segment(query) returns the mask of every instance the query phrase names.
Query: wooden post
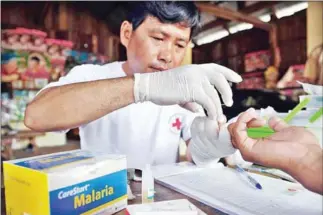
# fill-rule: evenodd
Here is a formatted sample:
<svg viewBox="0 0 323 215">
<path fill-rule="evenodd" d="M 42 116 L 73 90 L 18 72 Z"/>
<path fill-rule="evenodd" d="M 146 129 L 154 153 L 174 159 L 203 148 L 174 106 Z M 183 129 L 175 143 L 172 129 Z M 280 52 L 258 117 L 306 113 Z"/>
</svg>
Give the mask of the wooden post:
<svg viewBox="0 0 323 215">
<path fill-rule="evenodd" d="M 323 2 L 308 2 L 307 15 L 306 13 L 307 25 L 307 32 L 306 36 L 307 42 L 307 52 L 308 58 L 305 69 L 304 74 L 305 77 L 317 84 L 323 84 L 323 73 L 322 58 L 320 58 L 321 54 L 319 47 L 323 45 Z"/>
<path fill-rule="evenodd" d="M 59 30 L 66 30 L 68 29 L 67 22 L 67 6 L 66 2 L 60 2 L 59 5 L 59 12 L 58 16 L 59 20 L 59 26 L 58 24 Z"/>
<path fill-rule="evenodd" d="M 98 36 L 96 34 L 92 34 L 92 51 L 93 53 L 98 54 Z"/>
<path fill-rule="evenodd" d="M 270 33 L 270 46 L 272 54 L 272 61 L 273 65 L 277 68 L 279 68 L 281 60 L 280 52 L 278 44 L 277 26 L 278 25 L 273 24 L 271 29 L 269 33 Z"/>
<path fill-rule="evenodd" d="M 313 49 L 319 45 L 323 44 L 323 2 L 308 2 L 307 17 L 307 54 L 310 54 Z"/>
</svg>

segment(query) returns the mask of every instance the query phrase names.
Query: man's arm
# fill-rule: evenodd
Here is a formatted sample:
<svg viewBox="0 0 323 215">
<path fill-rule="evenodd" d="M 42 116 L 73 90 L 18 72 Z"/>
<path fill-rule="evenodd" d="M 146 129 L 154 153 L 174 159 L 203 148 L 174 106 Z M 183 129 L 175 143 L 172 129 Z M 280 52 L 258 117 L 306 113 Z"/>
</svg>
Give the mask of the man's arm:
<svg viewBox="0 0 323 215">
<path fill-rule="evenodd" d="M 52 131 L 69 129 L 75 127 L 88 123 L 101 117 L 115 110 L 126 106 L 134 102 L 134 93 L 133 89 L 134 85 L 134 79 L 131 77 L 126 77 L 124 78 L 110 79 L 86 82 L 70 84 L 62 86 L 48 88 L 41 92 L 27 107 L 25 117 L 25 125 L 33 130 L 44 131 Z"/>
<path fill-rule="evenodd" d="M 115 110 L 126 106 L 132 103 L 149 101 L 159 105 L 163 105 L 186 104 L 194 101 L 200 104 L 207 110 L 210 117 L 220 120 L 222 115 L 222 109 L 216 89 L 219 89 L 223 99 L 230 105 L 232 102 L 232 92 L 230 86 L 227 81 L 238 82 L 242 80 L 240 76 L 227 68 L 214 64 L 206 64 L 202 65 L 192 65 L 175 68 L 167 71 L 141 74 L 136 73 L 133 78 L 122 78 L 94 81 L 92 76 L 96 77 L 97 72 L 108 72 L 105 67 L 90 65 L 84 65 L 75 67 L 67 76 L 60 79 L 60 81 L 50 85 L 50 88 L 44 90 L 28 105 L 25 115 L 25 125 L 33 130 L 48 131 L 64 130 L 79 126 L 97 119 Z M 216 88 L 211 87 L 213 83 Z"/>
</svg>

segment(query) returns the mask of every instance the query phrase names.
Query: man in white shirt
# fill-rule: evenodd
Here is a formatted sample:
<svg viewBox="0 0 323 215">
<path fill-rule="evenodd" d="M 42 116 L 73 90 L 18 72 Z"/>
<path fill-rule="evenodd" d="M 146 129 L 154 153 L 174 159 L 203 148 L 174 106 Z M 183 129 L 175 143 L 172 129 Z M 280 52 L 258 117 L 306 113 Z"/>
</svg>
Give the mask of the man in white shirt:
<svg viewBox="0 0 323 215">
<path fill-rule="evenodd" d="M 180 67 L 191 38 L 199 24 L 199 14 L 193 2 L 135 2 L 127 20 L 122 23 L 120 33 L 121 43 L 127 48 L 127 61 L 110 63 L 102 66 L 96 65 L 85 65 L 74 67 L 67 76 L 45 87 L 27 107 L 25 119 L 26 126 L 34 130 L 51 131 L 65 131 L 76 127 L 80 127 L 81 148 L 109 153 L 119 153 L 126 154 L 129 168 L 142 168 L 147 163 L 159 164 L 176 162 L 180 137 L 184 139 L 189 146 L 188 158 L 197 163 L 202 163 L 225 156 L 234 152 L 231 142 L 218 143 L 219 123 L 225 121 L 222 111 L 220 100 L 217 92 L 213 86 L 219 91 L 225 104 L 231 106 L 233 102 L 231 90 L 228 81 L 239 82 L 242 78 L 230 70 L 215 64 L 193 65 Z M 192 102 L 196 102 L 203 106 L 208 112 L 208 117 L 198 117 L 182 107 L 192 110 L 196 107 Z"/>
</svg>

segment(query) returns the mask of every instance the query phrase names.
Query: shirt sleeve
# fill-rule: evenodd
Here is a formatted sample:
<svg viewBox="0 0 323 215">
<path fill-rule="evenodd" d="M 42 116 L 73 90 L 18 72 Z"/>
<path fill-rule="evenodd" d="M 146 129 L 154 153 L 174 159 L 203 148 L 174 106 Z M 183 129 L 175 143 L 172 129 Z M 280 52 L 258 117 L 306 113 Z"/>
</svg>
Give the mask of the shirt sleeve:
<svg viewBox="0 0 323 215">
<path fill-rule="evenodd" d="M 185 142 L 186 141 L 190 139 L 191 139 L 191 130 L 190 132 L 191 125 L 196 116 L 205 116 L 205 114 L 203 113 L 194 113 L 183 108 L 184 117 L 182 131 L 182 138 Z"/>
</svg>

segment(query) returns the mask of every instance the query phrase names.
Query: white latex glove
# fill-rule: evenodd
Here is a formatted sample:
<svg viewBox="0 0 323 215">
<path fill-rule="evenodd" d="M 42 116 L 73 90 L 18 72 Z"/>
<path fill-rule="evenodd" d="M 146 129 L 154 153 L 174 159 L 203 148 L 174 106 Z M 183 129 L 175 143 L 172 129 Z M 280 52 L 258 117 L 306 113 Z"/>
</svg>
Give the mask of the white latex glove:
<svg viewBox="0 0 323 215">
<path fill-rule="evenodd" d="M 225 67 L 211 63 L 209 64 L 193 65 L 188 65 L 161 72 L 147 73 L 140 74 L 136 72 L 135 76 L 134 94 L 135 102 L 139 102 L 150 101 L 159 105 L 170 105 L 179 104 L 192 111 L 192 105 L 188 105 L 186 103 L 195 102 L 203 106 L 207 111 L 209 118 L 223 122 L 223 113 L 219 96 L 213 85 L 219 91 L 226 106 L 232 106 L 233 102 L 232 95 L 232 91 L 228 81 L 239 83 L 243 79 L 237 73 Z"/>
<path fill-rule="evenodd" d="M 188 148 L 194 162 L 198 165 L 206 165 L 211 162 L 212 162 L 216 159 L 221 159 L 219 158 L 225 157 L 232 154 L 236 152 L 236 149 L 232 146 L 230 135 L 227 128 L 227 124 L 223 125 L 219 128 L 218 122 L 214 120 L 210 120 L 209 118 L 205 117 L 196 117 L 193 121 L 191 127 L 191 133 L 192 137 L 189 144 Z"/>
</svg>

